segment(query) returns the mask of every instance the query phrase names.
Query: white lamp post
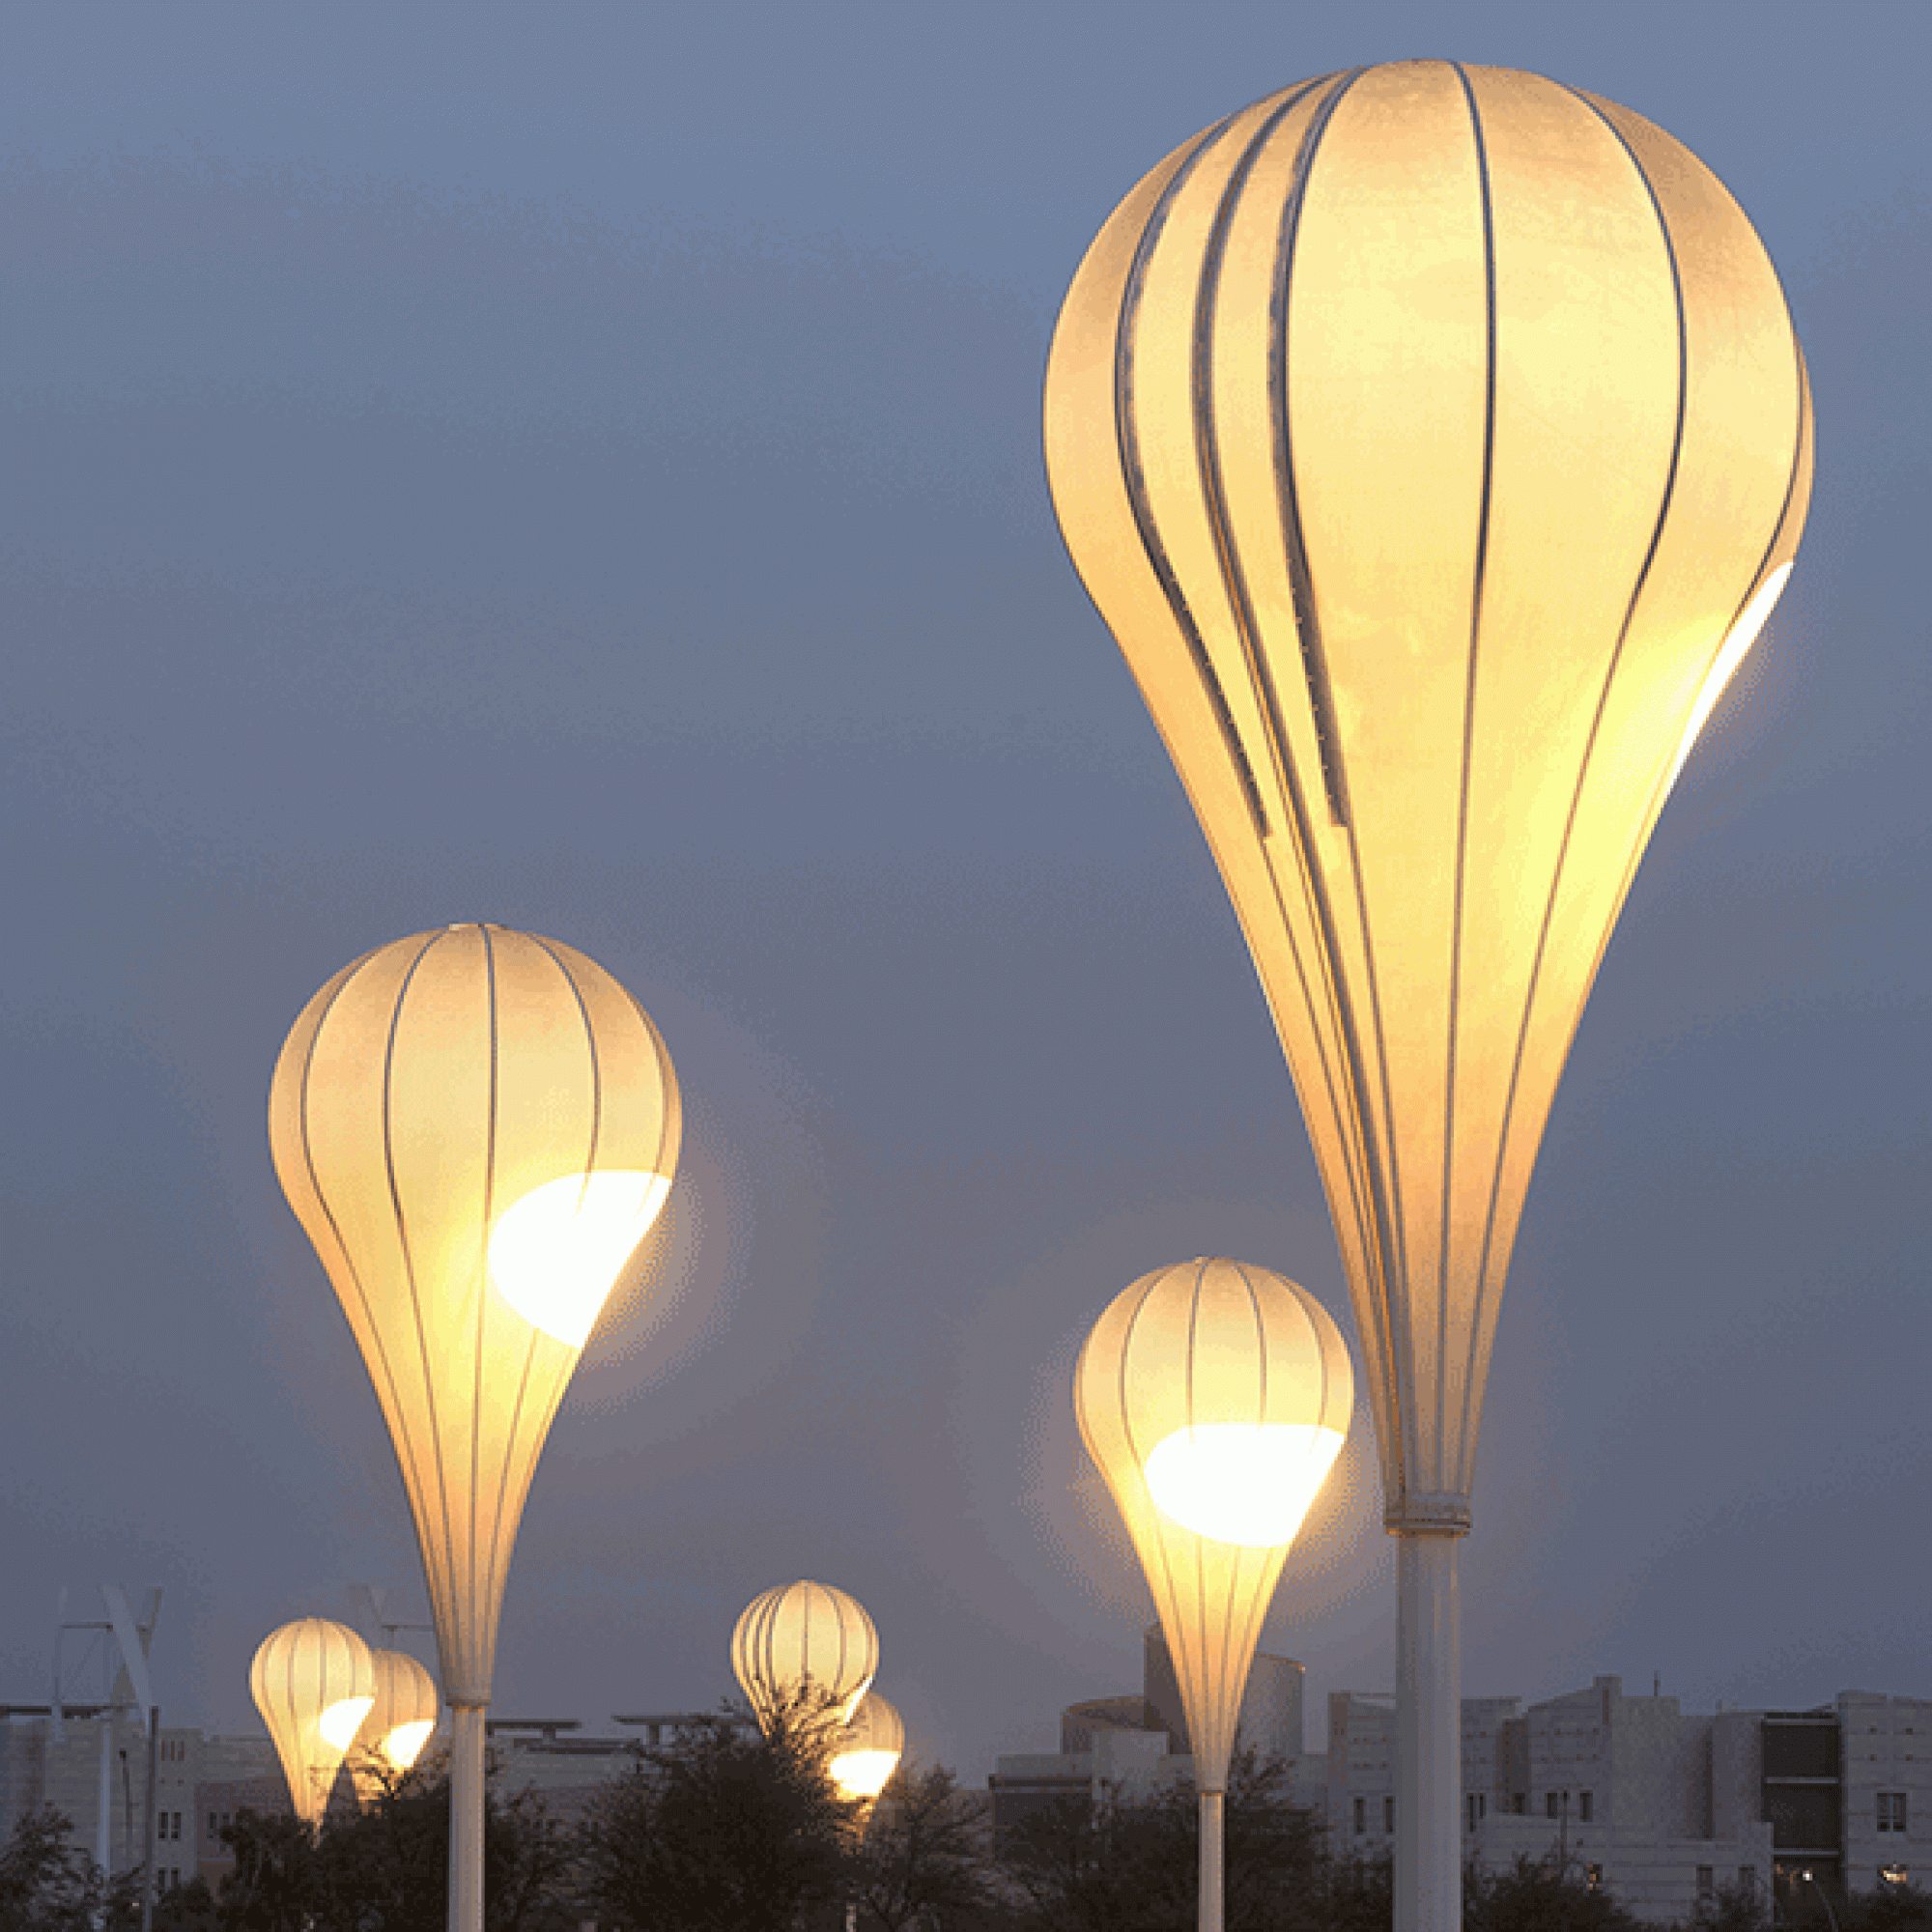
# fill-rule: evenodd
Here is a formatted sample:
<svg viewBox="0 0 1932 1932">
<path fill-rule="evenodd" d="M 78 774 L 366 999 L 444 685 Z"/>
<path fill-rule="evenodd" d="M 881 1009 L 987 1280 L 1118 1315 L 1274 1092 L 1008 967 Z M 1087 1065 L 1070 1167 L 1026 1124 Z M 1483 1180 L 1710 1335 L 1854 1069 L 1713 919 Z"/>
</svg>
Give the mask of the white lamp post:
<svg viewBox="0 0 1932 1932">
<path fill-rule="evenodd" d="M 1812 478 L 1806 371 L 1774 269 L 1746 216 L 1694 155 L 1629 109 L 1525 72 L 1428 60 L 1361 69 L 1291 87 L 1213 126 L 1159 164 L 1114 213 L 1081 265 L 1059 320 L 1046 378 L 1046 453 L 1055 504 L 1075 563 L 1130 665 L 1216 858 L 1268 999 L 1324 1181 L 1366 1354 L 1389 1530 L 1400 1537 L 1397 1926 L 1460 1927 L 1458 1539 L 1467 1531 L 1479 1422 L 1500 1297 L 1533 1164 L 1577 1024 L 1642 851 L 1699 727 L 1776 602 L 1795 555 Z"/>
<path fill-rule="evenodd" d="M 270 1096 L 270 1139 L 278 1179 L 328 1273 L 367 1365 L 400 1464 L 421 1546 L 440 1654 L 442 1690 L 452 1709 L 450 1916 L 451 1932 L 481 1932 L 484 1743 L 502 1594 L 523 1506 L 551 1422 L 605 1298 L 668 1195 L 680 1135 L 679 1095 L 662 1037 L 634 997 L 592 961 L 560 942 L 471 923 L 415 935 L 374 952 L 338 974 L 304 1009 L 280 1055 Z"/>
<path fill-rule="evenodd" d="M 1200 1932 L 1220 1932 L 1223 1920 L 1223 1819 L 1226 1779 L 1243 1691 L 1263 1624 L 1291 1545 L 1346 1438 L 1352 1406 L 1352 1371 L 1339 1330 L 1324 1309 L 1293 1282 L 1264 1269 L 1225 1260 L 1203 1260 L 1151 1272 L 1117 1296 L 1093 1328 L 1075 1369 L 1074 1399 L 1081 1435 L 1126 1524 L 1154 1599 L 1186 1712 L 1200 1808 Z"/>
</svg>

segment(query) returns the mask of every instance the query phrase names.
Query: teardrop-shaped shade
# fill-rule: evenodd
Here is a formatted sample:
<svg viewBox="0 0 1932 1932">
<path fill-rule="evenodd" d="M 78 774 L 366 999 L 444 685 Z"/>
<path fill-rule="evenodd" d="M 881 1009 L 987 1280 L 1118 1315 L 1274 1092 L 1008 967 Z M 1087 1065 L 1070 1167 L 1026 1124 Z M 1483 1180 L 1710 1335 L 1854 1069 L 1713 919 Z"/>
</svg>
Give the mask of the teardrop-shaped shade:
<svg viewBox="0 0 1932 1932">
<path fill-rule="evenodd" d="M 1292 1542 L 1346 1437 L 1353 1405 L 1353 1378 L 1345 1342 L 1325 1309 L 1295 1283 L 1269 1270 L 1223 1259 L 1207 1259 L 1153 1271 L 1119 1294 L 1094 1323 L 1075 1369 L 1074 1400 L 1082 1439 L 1115 1499 L 1147 1577 L 1180 1689 L 1201 1789 L 1221 1790 L 1256 1644 Z"/>
<path fill-rule="evenodd" d="M 342 1760 L 374 1700 L 376 1681 L 370 1648 L 353 1629 L 328 1619 L 307 1617 L 277 1628 L 259 1646 L 250 1665 L 250 1692 L 273 1741 L 297 1814 L 311 1825 L 320 1825 Z"/>
<path fill-rule="evenodd" d="M 875 1800 L 890 1781 L 903 1755 L 905 1737 L 904 1723 L 896 1708 L 875 1690 L 867 1691 L 836 1743 L 828 1767 L 835 1785 L 846 1799 Z"/>
<path fill-rule="evenodd" d="M 741 1614 L 731 1639 L 732 1668 L 762 1727 L 767 1727 L 801 1696 L 825 1698 L 838 1723 L 847 1722 L 868 1689 L 879 1662 L 879 1641 L 873 1621 L 857 1600 L 841 1590 L 806 1579 L 761 1593 Z"/>
<path fill-rule="evenodd" d="M 1751 226 L 1715 177 L 1679 143 L 1629 110 L 1532 74 L 1435 61 L 1372 67 L 1293 86 L 1208 128 L 1151 172 L 1111 216 L 1078 270 L 1057 327 L 1045 386 L 1046 454 L 1055 505 L 1073 559 L 1134 672 L 1222 871 L 1273 1012 L 1327 1192 L 1364 1345 L 1391 1526 L 1464 1528 L 1496 1311 L 1533 1164 L 1575 1030 L 1634 871 L 1697 725 L 1773 603 L 1796 548 L 1811 483 L 1810 413 L 1804 367 L 1776 273 Z"/>
<path fill-rule="evenodd" d="M 666 1198 L 681 1133 L 678 1091 L 662 1037 L 633 996 L 585 955 L 556 941 L 474 923 L 416 935 L 375 951 L 335 977 L 305 1009 L 285 1044 L 270 1092 L 270 1139 L 278 1179 L 328 1273 L 357 1341 L 392 1437 L 421 1545 L 449 1703 L 487 1704 L 503 1586 L 534 1465 L 597 1309 Z"/>
<path fill-rule="evenodd" d="M 387 1648 L 371 1648 L 375 1698 L 358 1731 L 352 1762 L 358 1801 L 366 1805 L 393 1787 L 395 1780 L 412 1768 L 435 1730 L 440 1704 L 433 1678 L 417 1660 L 404 1651 Z"/>
</svg>

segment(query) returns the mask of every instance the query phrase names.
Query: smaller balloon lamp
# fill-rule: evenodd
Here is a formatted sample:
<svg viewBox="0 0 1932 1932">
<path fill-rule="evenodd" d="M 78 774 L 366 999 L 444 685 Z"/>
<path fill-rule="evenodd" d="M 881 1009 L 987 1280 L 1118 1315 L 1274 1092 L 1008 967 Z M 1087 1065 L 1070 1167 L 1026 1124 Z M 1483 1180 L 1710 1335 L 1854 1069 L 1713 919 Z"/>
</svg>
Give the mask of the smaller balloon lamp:
<svg viewBox="0 0 1932 1932">
<path fill-rule="evenodd" d="M 1226 1779 L 1243 1691 L 1263 1623 L 1293 1541 L 1343 1444 L 1352 1409 L 1352 1372 L 1337 1324 L 1311 1295 L 1282 1275 L 1227 1260 L 1200 1260 L 1150 1273 L 1117 1296 L 1094 1324 L 1076 1366 L 1073 1396 L 1082 1438 L 1115 1499 L 1142 1563 L 1176 1668 L 1188 1725 L 1201 1819 L 1199 1918 L 1200 1932 L 1221 1932 L 1223 1920 L 1223 1819 Z"/>
<path fill-rule="evenodd" d="M 810 1580 L 801 1580 L 761 1593 L 741 1614 L 731 1638 L 731 1665 L 762 1729 L 769 1735 L 780 1718 L 793 1714 L 802 1695 L 825 1700 L 830 1718 L 841 1724 L 849 1722 L 878 1667 L 879 1644 L 875 1626 L 860 1603 L 844 1591 Z"/>
<path fill-rule="evenodd" d="M 374 1701 L 358 1731 L 352 1770 L 358 1800 L 365 1806 L 386 1791 L 413 1767 L 435 1730 L 440 1700 L 433 1677 L 416 1659 L 398 1649 L 375 1648 L 371 1650 L 375 1688 Z"/>
<path fill-rule="evenodd" d="M 896 1709 L 875 1690 L 868 1690 L 836 1743 L 828 1770 L 841 1796 L 869 1805 L 877 1800 L 897 1768 L 904 1750 L 904 1724 Z"/>
<path fill-rule="evenodd" d="M 250 1668 L 250 1693 L 271 1735 L 298 1815 L 313 1828 L 321 1825 L 337 1773 L 375 1700 L 375 1668 L 367 1643 L 346 1625 L 312 1616 L 277 1628 L 257 1648 Z"/>
</svg>

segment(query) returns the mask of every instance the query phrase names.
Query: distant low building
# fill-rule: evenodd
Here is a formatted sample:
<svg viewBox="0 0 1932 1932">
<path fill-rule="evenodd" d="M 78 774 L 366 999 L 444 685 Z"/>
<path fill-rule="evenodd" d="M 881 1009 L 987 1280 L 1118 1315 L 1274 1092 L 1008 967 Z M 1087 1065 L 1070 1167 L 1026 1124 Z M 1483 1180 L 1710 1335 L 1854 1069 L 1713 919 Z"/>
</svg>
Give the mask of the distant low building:
<svg viewBox="0 0 1932 1932">
<path fill-rule="evenodd" d="M 1155 1625 L 1144 1636 L 1143 1691 L 1074 1704 L 1061 1715 L 1061 1751 L 1051 1754 L 1010 1754 L 1000 1757 L 989 1783 L 995 1839 L 1030 1814 L 1072 1797 L 1090 1802 L 1109 1793 L 1128 1797 L 1167 1784 L 1192 1781 L 1193 1766 L 1178 1681 L 1163 1635 Z M 1290 1659 L 1263 1653 L 1256 1656 L 1240 1710 L 1236 1747 L 1288 1762 L 1296 1803 L 1320 1803 L 1310 1783 L 1322 1776 L 1321 1762 L 1303 1757 L 1302 1665 Z"/>
<path fill-rule="evenodd" d="M 1590 1687 L 1524 1708 L 1517 1697 L 1463 1701 L 1463 1829 L 1467 1861 L 1479 1869 L 1509 1870 L 1523 1857 L 1566 1866 L 1650 1923 L 1683 1922 L 1721 1890 L 1773 1889 L 1780 1903 L 1814 1885 L 1837 1896 L 1932 1878 L 1932 1701 L 1849 1690 L 1816 1710 L 1683 1714 L 1676 1697 L 1626 1695 L 1619 1676 L 1599 1676 Z M 1259 1659 L 1243 1712 L 1243 1741 L 1287 1761 L 1293 1802 L 1318 1814 L 1337 1854 L 1379 1857 L 1391 1852 L 1397 1828 L 1393 1697 L 1344 1691 L 1330 1695 L 1325 1753 L 1301 1753 L 1300 1667 L 1287 1659 Z M 990 1782 L 996 1832 L 1053 1800 L 1126 1795 L 1193 1775 L 1165 1652 L 1156 1632 L 1149 1634 L 1144 1694 L 1070 1706 L 1063 1717 L 1060 1754 L 1001 1757 Z"/>
</svg>

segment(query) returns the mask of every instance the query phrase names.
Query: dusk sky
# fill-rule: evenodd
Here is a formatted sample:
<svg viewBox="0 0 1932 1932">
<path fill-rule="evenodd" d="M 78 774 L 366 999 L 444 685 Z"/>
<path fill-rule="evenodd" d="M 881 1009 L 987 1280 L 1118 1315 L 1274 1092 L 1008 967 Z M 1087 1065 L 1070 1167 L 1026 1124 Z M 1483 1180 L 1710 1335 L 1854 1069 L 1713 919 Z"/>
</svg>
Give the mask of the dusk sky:
<svg viewBox="0 0 1932 1932">
<path fill-rule="evenodd" d="M 1078 1345 L 1108 1299 L 1152 1267 L 1218 1253 L 1292 1275 L 1356 1334 L 1295 1097 L 1226 896 L 1132 681 L 1060 544 L 1039 457 L 1039 380 L 1060 298 L 1095 229 L 1143 173 L 1209 121 L 1297 79 L 1366 62 L 1437 55 L 1541 71 L 1648 115 L 1709 162 L 1750 213 L 1784 279 L 1815 384 L 1818 469 L 1809 526 L 1786 596 L 1685 769 L 1612 943 L 1547 1136 L 1500 1322 L 1462 1583 L 1465 1693 L 1547 1698 L 1611 1671 L 1698 1708 L 1815 1705 L 1844 1687 L 1932 1696 L 1932 663 L 1924 580 L 1932 527 L 1932 10 L 1917 4 L 1377 4 L 13 5 L 0 9 L 0 373 L 6 678 L 0 700 L 0 1703 L 45 1697 L 59 1589 L 94 1617 L 101 1580 L 166 1591 L 152 1664 L 165 1721 L 254 1733 L 246 1666 L 269 1630 L 383 1582 L 423 1619 L 421 1571 L 392 1455 L 346 1321 L 270 1172 L 265 1104 L 276 1052 L 307 998 L 352 957 L 414 930 L 483 918 L 569 941 L 625 981 L 664 1030 L 688 1112 L 668 1233 L 605 1313 L 534 1482 L 504 1610 L 496 1714 L 582 1719 L 717 1707 L 738 1611 L 770 1585 L 812 1577 L 868 1606 L 913 1752 L 981 1781 L 998 1752 L 1055 1749 L 1064 1704 L 1136 1689 L 1149 1599 L 1079 1450 L 1068 1385 Z M 1395 1575 L 1363 1401 L 1349 1452 L 1289 1563 L 1264 1643 L 1306 1663 L 1311 1746 L 1332 1690 L 1393 1688 Z"/>
</svg>

